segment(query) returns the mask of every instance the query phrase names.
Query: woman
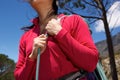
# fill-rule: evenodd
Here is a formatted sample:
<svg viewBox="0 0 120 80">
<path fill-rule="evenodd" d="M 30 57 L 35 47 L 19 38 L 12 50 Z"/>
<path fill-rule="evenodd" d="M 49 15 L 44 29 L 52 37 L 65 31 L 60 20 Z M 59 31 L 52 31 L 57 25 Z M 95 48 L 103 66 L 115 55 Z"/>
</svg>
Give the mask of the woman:
<svg viewBox="0 0 120 80">
<path fill-rule="evenodd" d="M 16 80 L 35 80 L 36 61 L 38 53 L 38 51 L 39 47 L 41 51 L 40 53 L 41 57 L 40 64 L 39 76 L 39 80 L 57 80 L 61 79 L 64 80 L 63 78 L 68 75 L 74 72 L 79 72 L 80 70 L 84 70 L 88 72 L 92 72 L 96 67 L 96 66 L 98 59 L 98 52 L 94 44 L 89 31 L 88 26 L 86 23 L 80 16 L 76 15 L 66 16 L 63 14 L 57 15 L 57 9 L 56 0 L 33 0 L 29 1 L 30 5 L 35 9 L 38 14 L 38 17 L 32 20 L 33 24 L 29 30 L 21 37 L 19 49 L 19 57 L 18 61 L 16 65 L 15 71 L 14 73 Z M 47 32 L 48 36 L 45 35 Z"/>
</svg>

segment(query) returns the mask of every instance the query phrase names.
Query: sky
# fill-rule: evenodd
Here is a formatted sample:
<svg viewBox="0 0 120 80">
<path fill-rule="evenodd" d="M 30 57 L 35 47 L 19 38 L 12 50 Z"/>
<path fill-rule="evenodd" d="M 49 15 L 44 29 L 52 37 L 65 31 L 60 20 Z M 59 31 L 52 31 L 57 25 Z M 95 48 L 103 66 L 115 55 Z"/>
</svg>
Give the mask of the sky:
<svg viewBox="0 0 120 80">
<path fill-rule="evenodd" d="M 20 38 L 24 32 L 25 31 L 23 31 L 19 29 L 23 27 L 24 26 L 26 26 L 31 24 L 30 19 L 32 19 L 35 15 L 36 17 L 36 14 L 34 10 L 26 3 L 25 2 L 21 2 L 18 0 L 0 0 L 1 1 L 0 4 L 0 53 L 2 53 L 7 55 L 16 62 L 18 58 L 18 50 L 19 42 Z M 113 11 L 114 7 L 119 4 L 120 5 L 120 2 L 120 1 L 116 2 L 115 2 L 113 6 L 110 9 L 108 15 L 108 19 L 110 19 L 110 29 L 111 28 L 112 28 L 115 23 L 114 21 L 118 20 L 115 26 L 113 32 L 112 30 L 112 34 L 117 34 L 115 33 L 120 32 L 120 6 L 115 10 L 114 9 L 114 14 Z M 104 29 L 103 25 L 101 21 L 99 21 L 96 23 L 96 27 L 92 27 L 93 34 L 92 35 L 94 42 L 97 42 L 105 39 L 106 36 L 105 35 Z M 112 12 L 113 14 L 112 13 L 112 18 L 111 20 L 110 18 L 111 14 Z"/>
</svg>

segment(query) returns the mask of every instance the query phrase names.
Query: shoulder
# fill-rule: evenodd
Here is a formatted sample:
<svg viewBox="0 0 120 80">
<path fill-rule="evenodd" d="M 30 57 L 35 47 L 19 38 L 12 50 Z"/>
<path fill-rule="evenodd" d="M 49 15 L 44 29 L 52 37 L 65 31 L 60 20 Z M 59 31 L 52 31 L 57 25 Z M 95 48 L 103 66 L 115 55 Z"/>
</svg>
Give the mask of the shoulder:
<svg viewBox="0 0 120 80">
<path fill-rule="evenodd" d="M 73 15 L 69 15 L 68 18 L 69 20 L 72 24 L 75 30 L 77 30 L 75 29 L 79 30 L 83 28 L 84 29 L 88 28 L 88 24 L 84 18 L 79 15 L 75 14 L 71 14 Z"/>
<path fill-rule="evenodd" d="M 82 25 L 85 24 L 88 26 L 88 24 L 86 20 L 84 20 L 86 19 L 80 16 L 81 15 L 73 14 L 74 15 L 70 16 L 74 18 L 74 23 L 77 23 Z"/>
<path fill-rule="evenodd" d="M 70 14 L 72 15 L 65 15 L 69 18 L 74 19 L 83 19 L 80 15 L 74 14 Z"/>
<path fill-rule="evenodd" d="M 76 23 L 77 22 L 86 22 L 84 18 L 79 15 L 75 14 L 74 14 L 70 17 L 73 17 Z"/>
<path fill-rule="evenodd" d="M 75 14 L 70 14 L 72 15 L 63 15 L 66 17 L 64 19 L 69 22 L 75 23 L 79 22 L 78 23 L 86 22 L 84 18 L 79 15 Z"/>
<path fill-rule="evenodd" d="M 22 42 L 26 41 L 26 40 L 29 36 L 32 30 L 31 28 L 29 31 L 25 31 L 21 36 L 20 38 L 20 42 Z"/>
<path fill-rule="evenodd" d="M 80 24 L 84 23 L 87 24 L 86 20 L 82 17 L 81 16 L 76 14 L 71 14 L 73 15 L 66 15 L 66 20 L 71 22 L 75 24 L 77 23 Z"/>
</svg>

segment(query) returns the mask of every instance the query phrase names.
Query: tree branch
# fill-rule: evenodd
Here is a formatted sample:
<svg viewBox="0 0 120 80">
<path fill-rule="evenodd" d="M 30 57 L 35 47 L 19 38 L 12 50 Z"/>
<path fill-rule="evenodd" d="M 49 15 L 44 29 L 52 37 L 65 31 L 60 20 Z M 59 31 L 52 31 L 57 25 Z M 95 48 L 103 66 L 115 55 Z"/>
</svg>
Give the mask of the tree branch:
<svg viewBox="0 0 120 80">
<path fill-rule="evenodd" d="M 79 15 L 85 18 L 89 18 L 100 19 L 102 20 L 102 18 L 94 16 L 89 16 Z"/>
<path fill-rule="evenodd" d="M 100 19 L 102 20 L 102 18 L 94 16 L 89 16 L 81 15 L 79 14 L 79 15 L 85 18 L 89 18 Z M 71 9 L 65 7 L 65 9 L 69 11 L 70 13 L 74 14 L 78 14 L 78 13 L 73 12 Z"/>
<path fill-rule="evenodd" d="M 86 1 L 87 0 L 82 0 L 83 2 L 87 4 L 96 8 L 100 8 L 94 4 L 91 3 Z"/>
<path fill-rule="evenodd" d="M 92 24 L 96 22 L 97 21 L 99 20 L 97 19 L 94 20 L 88 23 L 91 24 Z"/>
</svg>

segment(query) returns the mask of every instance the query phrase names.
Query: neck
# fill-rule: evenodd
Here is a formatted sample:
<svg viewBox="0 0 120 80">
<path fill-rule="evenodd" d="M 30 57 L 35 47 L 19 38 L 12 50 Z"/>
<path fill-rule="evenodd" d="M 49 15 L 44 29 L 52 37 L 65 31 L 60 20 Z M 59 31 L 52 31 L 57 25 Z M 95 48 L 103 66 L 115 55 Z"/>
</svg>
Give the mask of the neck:
<svg viewBox="0 0 120 80">
<path fill-rule="evenodd" d="M 39 24 L 41 27 L 41 31 L 39 32 L 44 33 L 46 24 L 47 24 L 50 19 L 55 17 L 55 15 L 51 15 L 50 17 L 50 13 L 53 11 L 52 6 L 46 6 L 48 7 L 43 6 L 45 7 L 39 6 L 38 10 L 37 10 L 39 18 Z"/>
<path fill-rule="evenodd" d="M 46 9 L 42 9 L 38 12 L 39 18 L 40 23 L 44 23 L 42 22 L 48 17 L 49 13 L 49 11 L 50 13 L 52 9 L 50 8 Z"/>
<path fill-rule="evenodd" d="M 37 11 L 39 18 L 40 23 L 41 23 L 48 17 L 49 13 L 52 9 L 52 8 L 51 4 L 50 6 L 44 6 L 44 3 L 43 5 L 39 5 L 36 11 Z"/>
</svg>

